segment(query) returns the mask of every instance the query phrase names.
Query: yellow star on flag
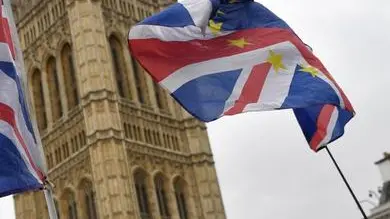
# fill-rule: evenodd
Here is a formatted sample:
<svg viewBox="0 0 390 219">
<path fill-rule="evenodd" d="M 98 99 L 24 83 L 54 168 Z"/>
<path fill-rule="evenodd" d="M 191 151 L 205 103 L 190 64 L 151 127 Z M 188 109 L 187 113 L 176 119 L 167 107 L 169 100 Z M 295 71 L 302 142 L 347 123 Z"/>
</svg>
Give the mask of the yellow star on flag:
<svg viewBox="0 0 390 219">
<path fill-rule="evenodd" d="M 250 45 L 251 43 L 248 42 L 244 39 L 246 38 L 239 38 L 241 39 L 232 40 L 228 40 L 230 44 L 231 45 L 236 46 L 240 48 L 244 48 L 246 45 Z"/>
<path fill-rule="evenodd" d="M 270 50 L 269 53 L 269 57 L 268 55 L 267 62 L 271 64 L 276 72 L 279 72 L 280 69 L 282 69 L 286 70 L 286 68 L 283 63 L 282 61 L 283 57 L 282 54 L 276 54 L 274 51 Z"/>
<path fill-rule="evenodd" d="M 310 65 L 306 66 L 301 65 L 302 70 L 301 68 L 300 71 L 305 72 L 310 74 L 314 77 L 316 77 L 318 75 L 319 71 L 315 68 L 311 66 Z"/>
<path fill-rule="evenodd" d="M 221 22 L 217 23 L 212 20 L 209 20 L 209 27 L 211 31 L 214 35 L 216 35 L 221 31 L 222 25 L 223 23 Z"/>
<path fill-rule="evenodd" d="M 237 2 L 237 0 L 229 0 L 229 3 L 232 4 Z"/>
</svg>

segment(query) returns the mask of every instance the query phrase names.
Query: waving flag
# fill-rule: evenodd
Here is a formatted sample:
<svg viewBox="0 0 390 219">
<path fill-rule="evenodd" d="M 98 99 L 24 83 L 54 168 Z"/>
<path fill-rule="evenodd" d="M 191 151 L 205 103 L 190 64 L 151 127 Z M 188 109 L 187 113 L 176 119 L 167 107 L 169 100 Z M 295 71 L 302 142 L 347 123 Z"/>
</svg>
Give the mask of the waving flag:
<svg viewBox="0 0 390 219">
<path fill-rule="evenodd" d="M 226 115 L 233 115 L 245 112 L 287 109 L 292 109 L 312 150 L 316 151 L 343 135 L 345 125 L 354 115 L 353 107 L 344 93 L 320 61 L 284 21 L 262 5 L 251 0 L 186 0 L 175 4 L 163 11 L 144 20 L 132 28 L 129 33 L 129 48 L 131 53 L 153 78 L 157 82 L 169 91 L 174 98 L 190 113 L 195 117 L 206 122 L 212 121 Z"/>
<path fill-rule="evenodd" d="M 9 5 L 4 5 L 3 1 L 0 1 L 2 9 L 0 12 L 0 104 L 0 197 L 25 191 L 39 189 L 43 188 L 46 179 L 44 171 L 44 164 L 41 151 L 34 136 L 33 126 L 28 113 L 28 109 L 20 78 L 20 72 L 17 72 L 16 62 L 17 56 L 11 32 L 12 29 L 16 34 L 16 30 L 13 30 L 9 22 L 14 20 L 9 16 Z"/>
</svg>

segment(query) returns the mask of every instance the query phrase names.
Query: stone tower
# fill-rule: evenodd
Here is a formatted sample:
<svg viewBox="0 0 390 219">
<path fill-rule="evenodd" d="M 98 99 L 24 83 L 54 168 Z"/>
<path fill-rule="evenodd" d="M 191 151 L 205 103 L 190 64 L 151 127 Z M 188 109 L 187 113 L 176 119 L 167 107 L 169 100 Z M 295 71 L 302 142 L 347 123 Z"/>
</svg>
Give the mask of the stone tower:
<svg viewBox="0 0 390 219">
<path fill-rule="evenodd" d="M 13 10 L 17 25 L 27 72 L 33 112 L 37 120 L 49 170 L 49 176 L 55 187 L 54 192 L 56 205 L 61 219 L 189 219 L 224 219 L 225 215 L 214 163 L 205 125 L 187 114 L 164 90 L 157 86 L 129 54 L 127 47 L 127 36 L 130 26 L 170 4 L 170 0 L 13 0 Z M 48 219 L 47 210 L 42 192 L 30 192 L 15 196 L 16 219 Z"/>
</svg>

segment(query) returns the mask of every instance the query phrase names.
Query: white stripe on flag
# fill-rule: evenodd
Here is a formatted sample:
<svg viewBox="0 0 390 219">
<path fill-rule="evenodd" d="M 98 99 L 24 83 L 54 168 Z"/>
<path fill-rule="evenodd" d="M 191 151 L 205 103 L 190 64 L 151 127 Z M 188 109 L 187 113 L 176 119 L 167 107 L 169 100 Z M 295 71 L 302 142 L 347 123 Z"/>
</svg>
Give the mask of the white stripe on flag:
<svg viewBox="0 0 390 219">
<path fill-rule="evenodd" d="M 171 27 L 152 25 L 144 25 L 142 24 L 132 27 L 129 33 L 129 40 L 144 39 L 156 39 L 167 42 L 171 41 L 175 41 L 182 42 L 194 40 L 207 40 L 217 37 L 211 33 L 208 28 L 203 34 L 199 27 L 192 26 L 178 27 Z M 233 31 L 226 31 L 221 33 L 217 35 L 221 36 L 233 33 Z"/>
<path fill-rule="evenodd" d="M 3 3 L 1 6 L 2 18 L 6 18 L 8 21 L 8 14 L 6 9 Z"/>
<path fill-rule="evenodd" d="M 179 2 L 181 4 L 186 8 L 192 19 L 195 25 L 199 27 L 203 27 L 207 26 L 209 21 L 212 10 L 212 4 L 210 0 L 195 0 L 197 1 L 191 0 L 184 0 Z"/>
<path fill-rule="evenodd" d="M 8 20 L 6 21 L 9 21 L 9 16 L 7 11 L 4 5 L 1 6 L 2 13 L 2 17 Z"/>
<path fill-rule="evenodd" d="M 337 107 L 334 107 L 329 123 L 327 127 L 327 133 L 326 135 L 316 148 L 316 150 L 317 150 L 322 147 L 327 145 L 329 141 L 330 141 L 333 134 L 334 129 L 337 121 L 338 120 L 339 112 Z"/>
<path fill-rule="evenodd" d="M 28 129 L 23 114 L 19 100 L 17 95 L 9 95 L 12 94 L 18 94 L 17 86 L 16 85 L 15 81 L 3 72 L 0 69 L 0 102 L 12 108 L 15 114 L 16 118 L 16 124 L 22 136 L 26 143 L 29 147 L 34 145 L 35 147 L 35 142 L 32 134 Z"/>
<path fill-rule="evenodd" d="M 194 26 L 176 27 L 170 27 L 150 25 L 144 25 L 143 24 L 132 27 L 129 33 L 129 40 L 142 39 L 158 39 L 162 41 L 188 41 L 197 39 L 201 39 L 204 37 L 201 32 L 199 28 Z"/>
<path fill-rule="evenodd" d="M 7 43 L 1 42 L 0 43 L 0 61 L 7 62 L 13 62 L 12 56 L 11 52 Z"/>
<path fill-rule="evenodd" d="M 27 129 L 26 122 L 22 113 L 18 93 L 17 86 L 14 80 L 4 73 L 5 72 L 0 71 L 0 102 L 8 106 L 13 109 L 15 117 L 16 122 L 16 126 L 20 133 L 22 138 L 24 141 L 29 151 L 25 153 L 30 153 L 32 159 L 33 157 L 30 152 L 34 150 L 37 146 L 34 141 L 32 133 Z M 31 165 L 27 156 L 26 158 L 28 163 L 25 165 Z M 17 150 L 24 150 L 23 147 Z M 21 147 L 21 144 L 17 144 L 17 145 Z"/>
<path fill-rule="evenodd" d="M 301 55 L 294 45 L 290 44 L 290 48 L 279 47 L 272 50 L 277 54 L 282 54 L 283 58 L 282 62 L 286 69 L 280 69 L 276 72 L 273 66 L 267 76 L 260 94 L 258 101 L 255 103 L 248 104 L 244 109 L 243 112 L 254 111 L 263 111 L 277 109 L 281 107 L 289 93 L 290 88 L 292 79 L 293 79 L 296 67 L 301 57 Z"/>
<path fill-rule="evenodd" d="M 191 64 L 179 69 L 160 82 L 160 84 L 167 88 L 170 92 L 174 92 L 183 85 L 199 77 L 229 71 L 237 70 L 245 68 L 252 68 L 257 65 L 264 63 L 267 59 L 269 54 L 268 51 L 271 50 L 278 50 L 282 51 L 297 50 L 295 46 L 289 42 L 286 41 L 281 43 L 247 52 L 225 57 L 209 60 L 202 62 Z"/>
</svg>

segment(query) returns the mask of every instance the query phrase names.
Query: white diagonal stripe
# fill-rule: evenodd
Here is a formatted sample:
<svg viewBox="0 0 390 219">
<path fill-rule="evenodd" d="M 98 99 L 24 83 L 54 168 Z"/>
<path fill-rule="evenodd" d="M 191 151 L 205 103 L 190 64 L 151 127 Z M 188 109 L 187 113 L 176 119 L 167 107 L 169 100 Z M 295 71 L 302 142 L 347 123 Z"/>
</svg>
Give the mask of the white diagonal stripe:
<svg viewBox="0 0 390 219">
<path fill-rule="evenodd" d="M 317 150 L 322 147 L 327 145 L 329 141 L 330 141 L 333 134 L 334 129 L 338 119 L 339 113 L 338 108 L 336 107 L 334 107 L 329 123 L 327 127 L 327 133 L 326 135 L 316 148 L 316 150 Z"/>
<path fill-rule="evenodd" d="M 297 49 L 275 48 L 273 51 L 277 54 L 282 54 L 283 56 L 282 62 L 286 69 L 280 69 L 279 68 L 277 72 L 272 66 L 264 83 L 261 93 L 257 102 L 249 104 L 244 108 L 243 112 L 250 111 L 259 111 L 276 109 L 281 107 L 289 93 L 290 88 L 292 79 L 293 79 L 295 70 L 301 56 Z"/>
<path fill-rule="evenodd" d="M 26 122 L 22 113 L 21 106 L 19 100 L 18 92 L 16 82 L 2 71 L 0 71 L 0 102 L 8 106 L 13 110 L 16 122 L 16 126 L 19 131 L 24 142 L 29 152 L 26 152 L 19 142 L 19 144 L 15 144 L 19 151 L 22 152 L 21 155 L 24 159 L 27 166 L 33 171 L 32 175 L 37 176 L 34 169 L 28 158 L 26 153 L 34 151 L 36 146 L 32 133 L 27 129 Z M 4 131 L 0 128 L 1 132 Z M 13 93 L 15 95 L 9 95 Z M 39 178 L 36 179 L 40 180 Z"/>
<path fill-rule="evenodd" d="M 286 51 L 293 50 L 297 50 L 295 46 L 289 42 L 283 42 L 271 46 L 258 49 L 247 52 L 225 57 L 214 59 L 192 64 L 186 66 L 176 71 L 160 82 L 161 86 L 162 85 L 170 91 L 173 92 L 186 83 L 190 81 L 199 77 L 223 72 L 246 68 L 253 68 L 253 66 L 258 65 L 264 63 L 267 59 L 269 54 L 268 53 L 269 50 L 273 50 L 277 51 L 281 50 Z"/>
<path fill-rule="evenodd" d="M 0 43 L 0 61 L 7 62 L 13 62 L 12 56 L 11 52 L 7 43 L 1 42 Z"/>
</svg>

